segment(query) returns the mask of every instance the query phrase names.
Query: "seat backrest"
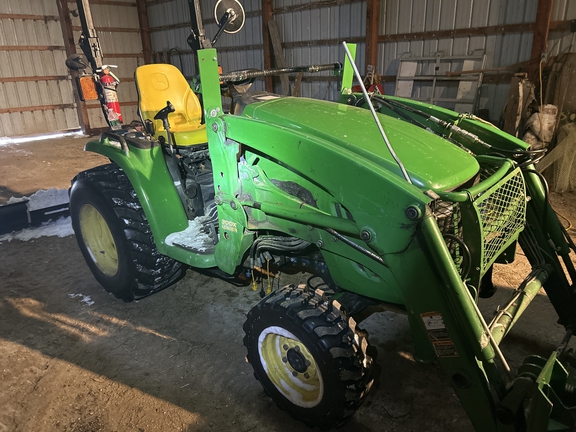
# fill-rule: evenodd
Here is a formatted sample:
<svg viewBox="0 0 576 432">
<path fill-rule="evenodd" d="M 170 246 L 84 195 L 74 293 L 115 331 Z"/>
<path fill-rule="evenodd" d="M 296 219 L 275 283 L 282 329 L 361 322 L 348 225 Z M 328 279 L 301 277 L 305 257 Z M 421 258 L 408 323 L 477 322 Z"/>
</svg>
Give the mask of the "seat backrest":
<svg viewBox="0 0 576 432">
<path fill-rule="evenodd" d="M 135 78 L 139 101 L 139 114 L 143 122 L 148 119 L 154 122 L 156 136 L 165 130 L 161 121 L 152 119 L 166 105 L 166 101 L 170 101 L 176 110 L 168 116 L 172 132 L 191 131 L 201 128 L 202 109 L 197 97 L 191 89 L 187 81 L 180 71 L 175 66 L 168 64 L 150 64 L 137 67 L 135 74 Z"/>
</svg>

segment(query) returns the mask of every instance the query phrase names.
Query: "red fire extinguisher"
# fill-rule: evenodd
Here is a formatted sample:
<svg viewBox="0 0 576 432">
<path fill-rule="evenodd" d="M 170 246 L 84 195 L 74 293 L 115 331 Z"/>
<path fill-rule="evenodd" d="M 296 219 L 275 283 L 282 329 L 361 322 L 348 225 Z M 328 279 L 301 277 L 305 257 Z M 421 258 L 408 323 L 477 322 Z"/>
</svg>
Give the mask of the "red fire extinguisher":
<svg viewBox="0 0 576 432">
<path fill-rule="evenodd" d="M 111 71 L 110 68 L 117 66 L 109 65 L 104 65 L 98 70 L 100 83 L 102 86 L 102 93 L 104 98 L 104 102 L 106 110 L 106 117 L 111 128 L 116 129 L 120 128 L 123 121 L 117 94 L 117 87 L 120 81 Z"/>
</svg>

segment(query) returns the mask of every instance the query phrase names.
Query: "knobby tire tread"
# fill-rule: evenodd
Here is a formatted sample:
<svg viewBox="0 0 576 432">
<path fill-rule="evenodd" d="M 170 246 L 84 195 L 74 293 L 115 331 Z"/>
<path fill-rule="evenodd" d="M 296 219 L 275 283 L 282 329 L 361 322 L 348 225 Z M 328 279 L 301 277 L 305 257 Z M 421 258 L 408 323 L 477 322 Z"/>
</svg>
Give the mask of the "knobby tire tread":
<svg viewBox="0 0 576 432">
<path fill-rule="evenodd" d="M 155 244 L 151 230 L 144 212 L 135 191 L 123 170 L 117 164 L 107 164 L 80 173 L 73 179 L 72 184 L 78 181 L 86 181 L 98 192 L 102 195 L 111 207 L 123 229 L 124 234 L 130 247 L 131 258 L 136 270 L 136 279 L 131 293 L 116 293 L 111 291 L 115 296 L 126 301 L 143 298 L 167 287 L 179 279 L 183 274 L 183 264 L 160 253 Z"/>
<path fill-rule="evenodd" d="M 367 332 L 357 329 L 354 321 L 339 307 L 339 303 L 324 299 L 321 290 L 312 291 L 304 287 L 287 286 L 265 297 L 249 312 L 244 327 L 246 334 L 244 343 L 248 349 L 250 341 L 248 336 L 252 325 L 257 319 L 264 319 L 268 316 L 276 315 L 282 319 L 287 318 L 306 332 L 316 338 L 316 346 L 331 356 L 330 367 L 338 368 L 345 401 L 340 401 L 338 408 L 326 414 L 323 419 L 299 418 L 287 409 L 290 414 L 310 426 L 330 427 L 342 424 L 352 416 L 364 401 L 373 383 L 372 375 L 373 361 L 368 353 Z M 247 358 L 251 364 L 260 361 L 256 353 L 251 353 L 249 348 Z M 267 394 L 270 395 L 261 379 L 257 376 L 255 368 L 255 377 L 262 383 Z M 285 410 L 281 403 L 275 400 L 278 407 Z"/>
</svg>

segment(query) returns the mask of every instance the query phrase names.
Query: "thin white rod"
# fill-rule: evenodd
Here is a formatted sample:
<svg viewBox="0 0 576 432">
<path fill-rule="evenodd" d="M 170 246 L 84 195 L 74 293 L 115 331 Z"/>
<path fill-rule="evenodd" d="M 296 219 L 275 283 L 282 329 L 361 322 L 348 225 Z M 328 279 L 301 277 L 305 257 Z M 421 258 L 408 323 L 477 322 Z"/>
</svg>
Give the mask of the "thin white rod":
<svg viewBox="0 0 576 432">
<path fill-rule="evenodd" d="M 343 44 L 347 56 L 353 68 L 356 77 L 359 82 L 366 101 L 368 104 L 378 128 L 387 147 L 394 160 L 395 160 L 401 171 L 404 177 L 408 183 L 413 184 L 403 164 L 394 151 L 392 146 L 380 122 L 378 117 L 359 72 L 357 68 L 350 52 L 345 41 Z"/>
</svg>

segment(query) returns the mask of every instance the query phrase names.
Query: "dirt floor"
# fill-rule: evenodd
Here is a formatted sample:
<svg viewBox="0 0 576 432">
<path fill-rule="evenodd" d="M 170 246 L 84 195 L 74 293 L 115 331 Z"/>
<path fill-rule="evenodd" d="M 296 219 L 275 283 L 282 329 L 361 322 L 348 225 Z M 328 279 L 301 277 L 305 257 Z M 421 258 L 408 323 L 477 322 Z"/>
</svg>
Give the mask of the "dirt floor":
<svg viewBox="0 0 576 432">
<path fill-rule="evenodd" d="M 0 431 L 85 432 L 219 431 L 290 432 L 311 430 L 278 409 L 264 393 L 245 360 L 242 325 L 247 312 L 259 299 L 258 293 L 189 271 L 186 277 L 175 285 L 144 300 L 127 304 L 106 293 L 93 278 L 84 262 L 73 236 L 63 238 L 45 237 L 26 242 L 14 241 L 0 243 Z M 413 346 L 406 317 L 390 312 L 371 316 L 363 325 L 370 333 L 370 342 L 378 348 L 381 371 L 377 386 L 357 413 L 340 431 L 467 431 L 473 430 L 446 376 L 437 364 L 421 365 L 413 360 Z M 70 139 L 0 147 L 0 188 L 2 203 L 12 195 L 28 195 L 41 188 L 66 188 L 76 171 L 107 162 L 103 157 L 81 152 L 85 139 Z M 541 293 L 502 346 L 514 368 L 527 353 L 548 354 L 561 339 L 564 333 L 545 294 Z M 516 264 L 495 269 L 495 281 L 500 290 L 484 307 L 487 311 L 504 302 L 526 274 L 527 265 L 520 256 Z M 557 195 L 552 196 L 556 209 L 576 223 L 576 194 Z M 294 276 L 281 282 L 304 280 L 304 276 Z"/>
</svg>

